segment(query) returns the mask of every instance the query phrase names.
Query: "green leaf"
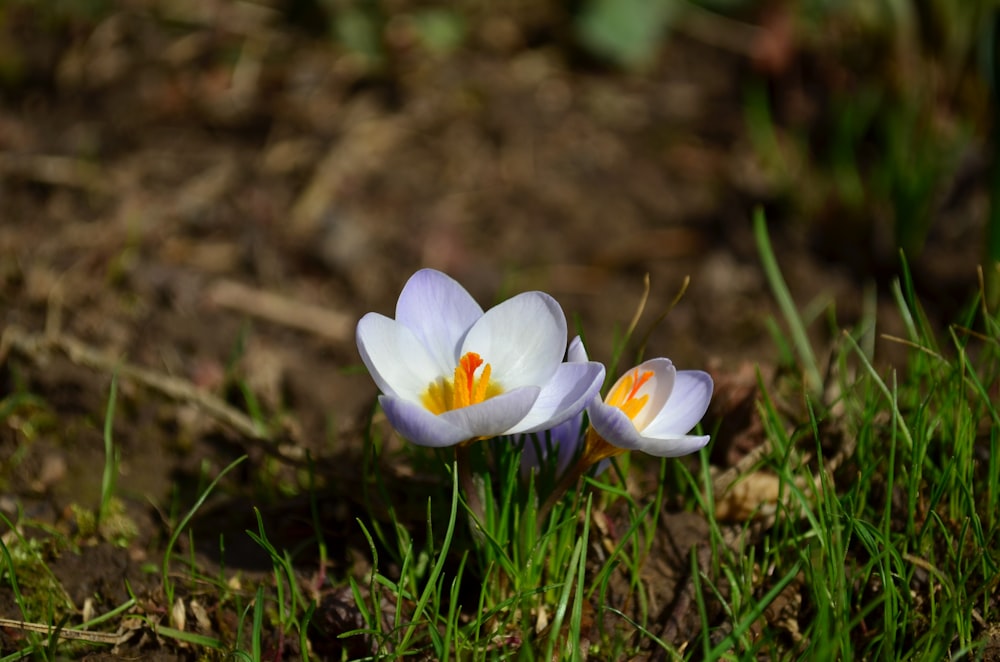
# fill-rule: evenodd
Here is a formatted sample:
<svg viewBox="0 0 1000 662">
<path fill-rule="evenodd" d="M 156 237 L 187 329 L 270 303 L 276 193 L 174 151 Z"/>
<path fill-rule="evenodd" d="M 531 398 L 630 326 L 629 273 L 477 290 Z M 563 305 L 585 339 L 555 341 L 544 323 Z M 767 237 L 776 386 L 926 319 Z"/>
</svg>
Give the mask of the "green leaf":
<svg viewBox="0 0 1000 662">
<path fill-rule="evenodd" d="M 674 0 L 587 0 L 577 20 L 576 29 L 582 45 L 594 54 L 626 67 L 639 67 L 649 63 L 653 59 L 667 29 L 677 12 L 679 4 Z"/>
</svg>

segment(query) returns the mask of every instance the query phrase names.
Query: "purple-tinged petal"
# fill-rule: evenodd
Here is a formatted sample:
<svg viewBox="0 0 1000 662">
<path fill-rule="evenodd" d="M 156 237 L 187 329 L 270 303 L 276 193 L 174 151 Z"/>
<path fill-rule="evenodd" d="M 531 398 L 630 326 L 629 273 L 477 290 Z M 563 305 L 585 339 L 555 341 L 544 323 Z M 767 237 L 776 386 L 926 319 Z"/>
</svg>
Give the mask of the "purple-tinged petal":
<svg viewBox="0 0 1000 662">
<path fill-rule="evenodd" d="M 629 450 L 637 449 L 642 442 L 641 438 L 632 421 L 621 409 L 596 400 L 587 409 L 591 425 L 602 438 L 610 444 L 617 447 Z"/>
<path fill-rule="evenodd" d="M 524 476 L 532 469 L 539 467 L 544 458 L 548 456 L 550 450 L 558 454 L 557 467 L 557 473 L 561 474 L 568 468 L 572 460 L 577 454 L 582 444 L 583 436 L 583 409 L 574 416 L 552 428 L 532 433 L 522 433 L 513 436 L 513 441 L 523 444 L 522 449 L 520 472 Z"/>
<path fill-rule="evenodd" d="M 459 348 L 467 332 L 483 314 L 482 308 L 459 283 L 444 273 L 431 269 L 420 269 L 407 281 L 398 299 L 396 307 L 396 321 L 410 328 L 445 373 L 454 369 L 460 355 Z"/>
<path fill-rule="evenodd" d="M 443 447 L 452 446 L 475 437 L 465 429 L 457 426 L 440 416 L 436 416 L 422 406 L 399 398 L 383 395 L 378 400 L 388 420 L 400 435 L 409 441 L 419 445 L 433 447 Z"/>
<path fill-rule="evenodd" d="M 708 408 L 713 390 L 713 382 L 711 377 L 703 371 L 692 370 L 688 371 L 677 371 L 674 386 L 670 397 L 653 420 L 642 431 L 642 435 L 653 438 L 674 437 L 687 434 L 701 420 Z"/>
<path fill-rule="evenodd" d="M 528 413 L 539 396 L 540 389 L 535 386 L 528 386 L 509 391 L 489 399 L 481 403 L 444 412 L 439 417 L 469 433 L 469 438 L 480 437 L 492 437 L 504 434 Z"/>
<path fill-rule="evenodd" d="M 589 360 L 585 347 L 580 336 L 575 336 L 569 344 L 566 357 L 567 362 L 572 363 L 579 363 L 588 362 Z"/>
<path fill-rule="evenodd" d="M 544 434 L 536 435 L 519 435 L 511 439 L 522 444 L 522 450 L 520 459 L 519 472 L 522 477 L 527 476 L 531 471 L 539 468 L 543 459 L 546 455 L 546 451 Z"/>
<path fill-rule="evenodd" d="M 539 292 L 527 292 L 515 296 L 490 309 L 473 325 L 462 344 L 461 354 L 476 352 L 492 367 L 492 378 L 508 390 L 528 385 L 541 386 L 552 377 L 563 358 L 566 347 L 566 326 L 565 317 L 557 302 L 549 295 Z"/>
<path fill-rule="evenodd" d="M 643 435 L 639 443 L 633 450 L 638 450 L 657 457 L 677 457 L 694 453 L 706 445 L 711 438 L 707 435 L 702 436 L 686 435 L 654 438 Z"/>
<path fill-rule="evenodd" d="M 548 430 L 518 435 L 514 438 L 523 442 L 520 469 L 521 476 L 525 476 L 533 469 L 537 469 L 551 452 L 556 454 L 556 475 L 561 475 L 568 469 L 581 450 L 583 443 L 583 411 L 579 414 Z"/>
<path fill-rule="evenodd" d="M 560 462 L 563 462 L 564 456 L 570 457 L 576 453 L 577 447 L 581 444 L 583 436 L 583 410 L 581 409 L 577 414 L 547 431 L 552 444 L 558 446 L 560 454 Z M 537 434 L 545 434 L 544 430 Z"/>
<path fill-rule="evenodd" d="M 555 434 L 551 435 L 558 455 L 557 470 L 560 475 L 568 470 L 573 461 L 582 451 L 583 442 L 585 433 L 582 429 L 582 411 L 579 416 L 575 416 L 560 425 L 554 430 Z"/>
<path fill-rule="evenodd" d="M 604 368 L 602 364 L 595 362 L 585 363 L 563 363 L 558 365 L 555 375 L 544 386 L 529 414 L 507 433 L 535 432 L 553 427 L 577 414 L 594 399 L 604 380 Z"/>
<path fill-rule="evenodd" d="M 357 324 L 356 339 L 360 355 L 377 386 L 384 394 L 402 398 L 416 403 L 427 386 L 441 375 L 437 364 L 411 330 L 395 321 L 377 313 L 367 313 Z"/>
</svg>

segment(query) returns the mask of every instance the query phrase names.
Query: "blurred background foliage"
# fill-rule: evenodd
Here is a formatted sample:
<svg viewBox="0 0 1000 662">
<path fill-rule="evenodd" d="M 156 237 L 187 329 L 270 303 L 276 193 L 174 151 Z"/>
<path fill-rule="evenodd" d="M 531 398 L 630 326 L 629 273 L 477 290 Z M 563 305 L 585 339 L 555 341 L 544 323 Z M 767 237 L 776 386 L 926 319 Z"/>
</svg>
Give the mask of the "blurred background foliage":
<svg viewBox="0 0 1000 662">
<path fill-rule="evenodd" d="M 969 204 L 988 207 L 980 254 L 987 260 L 1000 260 L 999 175 L 992 174 L 998 15 L 998 0 L 465 0 L 453 3 L 398 0 L 259 0 L 256 4 L 278 12 L 289 26 L 353 55 L 371 78 L 390 78 L 404 60 L 416 57 L 449 58 L 478 47 L 475 27 L 485 16 L 508 15 L 521 26 L 522 47 L 558 49 L 569 66 L 633 77 L 656 77 L 664 45 L 678 36 L 694 37 L 746 56 L 743 114 L 748 135 L 768 172 L 761 194 L 770 217 L 807 227 L 820 254 L 856 261 L 858 270 L 896 269 L 899 249 L 915 257 L 940 235 L 972 222 Z M 33 41 L 27 32 L 46 30 L 72 37 L 109 14 L 123 9 L 159 12 L 171 21 L 171 5 L 188 5 L 192 0 L 133 1 L 93 0 L 5 0 L 0 6 L 0 85 L 8 96 L 33 80 L 25 48 L 51 48 L 51 42 Z M 206 13 L 225 2 L 204 3 Z M 973 187 L 983 195 L 968 196 Z"/>
</svg>

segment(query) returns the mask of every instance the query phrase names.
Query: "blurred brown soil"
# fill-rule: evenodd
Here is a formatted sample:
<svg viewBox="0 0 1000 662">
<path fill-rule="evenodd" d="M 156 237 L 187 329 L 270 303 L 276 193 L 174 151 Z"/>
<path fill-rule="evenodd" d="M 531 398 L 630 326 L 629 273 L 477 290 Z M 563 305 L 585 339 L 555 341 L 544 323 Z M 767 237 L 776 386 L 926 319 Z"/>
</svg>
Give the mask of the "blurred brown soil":
<svg viewBox="0 0 1000 662">
<path fill-rule="evenodd" d="M 332 563 L 325 573 L 343 578 L 369 556 L 353 518 L 370 516 L 359 498 L 363 432 L 376 390 L 359 366 L 352 323 L 367 310 L 389 313 L 405 278 L 422 265 L 446 270 L 485 304 L 527 288 L 550 291 L 580 325 L 597 360 L 609 360 L 614 340 L 632 317 L 648 273 L 652 290 L 641 332 L 663 311 L 690 275 L 688 293 L 650 335 L 647 353 L 670 356 L 681 368 L 710 367 L 721 384 L 746 376 L 746 361 L 773 370 L 777 356 L 764 322 L 775 310 L 758 262 L 749 220 L 755 203 L 771 204 L 787 193 L 758 158 L 746 134 L 741 105 L 754 60 L 683 31 L 670 40 L 652 71 L 632 75 L 587 62 L 553 36 L 535 34 L 550 16 L 474 15 L 466 46 L 452 55 L 430 52 L 405 23 L 387 34 L 387 60 L 377 68 L 289 25 L 276 11 L 248 3 L 131 3 L 105 17 L 47 24 L 29 7 L 3 9 L 19 68 L 4 84 L 0 112 L 0 325 L 34 341 L 4 346 L 2 394 L 31 393 L 41 402 L 21 405 L 0 431 L 0 508 L 7 517 L 35 518 L 71 535 L 78 523 L 68 506 L 97 507 L 104 459 L 102 427 L 112 374 L 118 361 L 185 383 L 242 413 L 249 409 L 239 384 L 243 379 L 278 434 L 256 441 L 191 398 L 136 379 L 122 378 L 113 436 L 121 457 L 120 492 L 140 531 L 128 550 L 88 549 L 80 572 L 66 550 L 56 569 L 76 607 L 96 594 L 99 612 L 120 603 L 123 577 L 155 605 L 158 578 L 133 575 L 136 565 L 159 562 L 169 527 L 223 467 L 245 453 L 251 457 L 228 476 L 193 524 L 200 559 L 210 568 L 219 564 L 219 531 L 227 532 L 225 567 L 255 572 L 269 567 L 260 550 L 241 532 L 256 528 L 251 505 L 263 509 L 271 541 L 290 548 L 312 533 L 309 499 L 292 496 L 308 455 L 314 462 Z M 851 261 L 816 254 L 809 225 L 777 209 L 771 228 L 784 272 L 799 303 L 834 300 L 841 325 L 857 322 L 865 277 Z M 974 291 L 977 226 L 939 237 L 918 266 L 944 294 Z M 434 490 L 404 468 L 393 467 L 401 503 Z M 108 359 L 102 370 L 50 340 L 67 337 Z M 820 348 L 833 340 L 821 320 L 812 325 Z M 2 616 L 17 616 L 5 598 Z"/>
</svg>

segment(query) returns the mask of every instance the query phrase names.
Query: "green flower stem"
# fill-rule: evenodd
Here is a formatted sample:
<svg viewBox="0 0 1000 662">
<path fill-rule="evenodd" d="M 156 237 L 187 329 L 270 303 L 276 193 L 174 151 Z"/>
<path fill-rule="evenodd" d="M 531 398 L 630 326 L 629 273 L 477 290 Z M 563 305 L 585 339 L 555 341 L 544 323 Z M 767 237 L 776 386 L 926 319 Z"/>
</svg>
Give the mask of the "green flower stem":
<svg viewBox="0 0 1000 662">
<path fill-rule="evenodd" d="M 485 520 L 485 509 L 479 489 L 472 470 L 471 444 L 479 440 L 470 440 L 457 445 L 455 450 L 458 478 L 461 488 L 464 493 L 467 506 L 471 517 L 470 522 L 470 527 L 474 535 L 478 535 Z"/>
<path fill-rule="evenodd" d="M 575 465 L 565 473 L 543 504 L 539 511 L 537 522 L 540 527 L 549 513 L 549 512 L 564 494 L 571 488 L 595 465 L 603 460 L 619 455 L 623 451 L 609 443 L 591 426 L 587 430 L 583 451 Z"/>
<path fill-rule="evenodd" d="M 560 499 L 573 487 L 578 484 L 579 481 L 593 465 L 584 456 L 569 470 L 565 473 L 544 502 L 538 512 L 537 520 L 537 524 L 540 530 L 551 510 Z"/>
</svg>

